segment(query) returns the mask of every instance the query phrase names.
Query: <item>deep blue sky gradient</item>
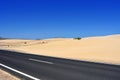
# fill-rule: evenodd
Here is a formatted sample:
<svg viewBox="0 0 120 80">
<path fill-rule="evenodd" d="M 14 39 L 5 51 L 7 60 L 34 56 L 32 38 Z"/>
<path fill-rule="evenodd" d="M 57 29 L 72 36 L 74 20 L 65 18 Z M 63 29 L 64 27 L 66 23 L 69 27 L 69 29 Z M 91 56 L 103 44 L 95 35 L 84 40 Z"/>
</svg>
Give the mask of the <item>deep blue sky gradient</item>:
<svg viewBox="0 0 120 80">
<path fill-rule="evenodd" d="M 0 0 L 0 36 L 4 37 L 15 38 L 29 38 L 33 39 L 40 38 L 61 37 L 78 37 L 97 36 L 107 35 L 116 34 L 120 34 L 120 0 Z"/>
</svg>

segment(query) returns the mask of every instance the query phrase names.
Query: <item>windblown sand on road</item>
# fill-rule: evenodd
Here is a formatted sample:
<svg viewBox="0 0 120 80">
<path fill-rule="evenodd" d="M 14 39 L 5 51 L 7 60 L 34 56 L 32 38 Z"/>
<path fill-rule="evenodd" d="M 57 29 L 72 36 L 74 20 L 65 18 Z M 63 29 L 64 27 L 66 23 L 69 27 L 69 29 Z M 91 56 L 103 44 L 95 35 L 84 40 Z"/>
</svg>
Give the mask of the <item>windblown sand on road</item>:
<svg viewBox="0 0 120 80">
<path fill-rule="evenodd" d="M 0 47 L 1 48 L 13 50 L 25 52 L 34 54 L 50 56 L 59 57 L 74 59 L 81 60 L 97 62 L 117 64 L 120 64 L 120 36 L 119 34 L 117 35 L 104 36 L 98 37 L 94 37 L 82 38 L 81 40 L 77 40 L 70 38 L 58 38 L 54 39 L 38 40 L 30 40 L 22 41 L 17 42 L 17 40 L 12 42 L 12 40 L 8 40 L 4 41 L 5 40 L 0 40 L 0 44 L 1 42 L 2 44 Z M 11 45 L 9 46 L 3 47 L 4 44 Z"/>
</svg>

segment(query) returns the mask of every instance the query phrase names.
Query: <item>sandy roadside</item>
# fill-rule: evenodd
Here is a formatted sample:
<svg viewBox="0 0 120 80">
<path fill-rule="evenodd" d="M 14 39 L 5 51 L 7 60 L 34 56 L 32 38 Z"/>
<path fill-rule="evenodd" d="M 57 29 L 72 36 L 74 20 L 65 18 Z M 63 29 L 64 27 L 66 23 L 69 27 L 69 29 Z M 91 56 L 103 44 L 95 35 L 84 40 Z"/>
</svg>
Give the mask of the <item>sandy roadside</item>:
<svg viewBox="0 0 120 80">
<path fill-rule="evenodd" d="M 0 80 L 21 80 L 8 73 L 0 69 Z"/>
</svg>

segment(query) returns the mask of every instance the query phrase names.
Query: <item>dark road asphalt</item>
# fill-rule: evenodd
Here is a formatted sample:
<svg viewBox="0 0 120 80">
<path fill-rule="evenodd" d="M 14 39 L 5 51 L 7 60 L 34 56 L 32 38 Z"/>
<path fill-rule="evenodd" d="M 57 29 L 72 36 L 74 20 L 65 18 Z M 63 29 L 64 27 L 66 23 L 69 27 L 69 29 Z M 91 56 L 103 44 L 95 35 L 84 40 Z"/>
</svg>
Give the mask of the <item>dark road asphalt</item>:
<svg viewBox="0 0 120 80">
<path fill-rule="evenodd" d="M 97 63 L 87 62 L 83 61 L 71 60 L 59 58 L 50 57 L 34 55 L 22 53 L 9 51 L 0 50 L 0 64 L 3 64 L 17 70 L 36 78 L 39 80 L 120 80 L 120 66 L 118 65 L 112 65 Z M 9 70 L 5 67 L 0 65 L 0 68 L 5 68 L 3 69 Z M 31 80 L 26 77 L 25 78 L 24 76 L 25 80 Z"/>
</svg>

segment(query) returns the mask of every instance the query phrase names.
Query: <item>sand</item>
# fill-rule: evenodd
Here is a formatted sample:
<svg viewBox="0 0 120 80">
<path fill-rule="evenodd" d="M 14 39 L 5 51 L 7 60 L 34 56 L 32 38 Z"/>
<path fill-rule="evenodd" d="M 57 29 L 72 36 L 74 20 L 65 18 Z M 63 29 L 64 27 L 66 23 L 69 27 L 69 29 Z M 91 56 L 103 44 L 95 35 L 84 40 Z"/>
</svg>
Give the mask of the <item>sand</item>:
<svg viewBox="0 0 120 80">
<path fill-rule="evenodd" d="M 81 60 L 96 62 L 106 63 L 111 64 L 120 64 L 120 34 L 116 35 L 112 35 L 106 36 L 94 37 L 82 38 L 81 40 L 77 40 L 70 38 L 58 38 L 42 40 L 19 40 L 15 39 L 11 40 L 0 40 L 0 48 L 2 49 L 6 49 L 18 51 L 23 52 L 34 54 L 50 56 L 66 58 Z M 10 46 L 5 46 L 8 45 Z"/>
<path fill-rule="evenodd" d="M 17 78 L 6 72 L 0 69 L 0 80 L 21 80 Z"/>
</svg>

